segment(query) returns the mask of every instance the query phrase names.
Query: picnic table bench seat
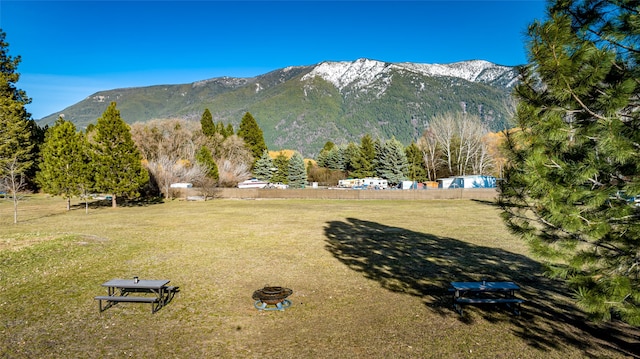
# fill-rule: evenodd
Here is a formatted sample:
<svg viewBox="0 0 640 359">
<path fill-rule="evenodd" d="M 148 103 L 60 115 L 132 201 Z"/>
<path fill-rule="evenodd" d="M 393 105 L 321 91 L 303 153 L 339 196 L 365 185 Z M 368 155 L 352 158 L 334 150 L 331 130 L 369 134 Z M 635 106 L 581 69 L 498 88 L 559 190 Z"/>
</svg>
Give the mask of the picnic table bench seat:
<svg viewBox="0 0 640 359">
<path fill-rule="evenodd" d="M 524 300 L 516 298 L 476 298 L 460 297 L 455 299 L 456 303 L 473 304 L 480 304 L 484 303 L 491 304 L 510 304 L 508 303 L 520 304 L 524 302 Z"/>
<path fill-rule="evenodd" d="M 454 308 L 461 316 L 463 311 L 460 304 L 504 304 L 511 309 L 515 315 L 520 315 L 520 305 L 525 301 L 517 298 L 482 298 L 476 297 L 472 298 L 466 297 L 459 297 L 454 299 Z M 511 307 L 511 303 L 515 305 L 514 307 Z"/>
<path fill-rule="evenodd" d="M 169 303 L 179 290 L 179 286 L 166 286 L 171 280 L 163 279 L 156 280 L 142 279 L 138 279 L 138 277 L 133 277 L 133 279 L 112 279 L 102 284 L 102 286 L 107 288 L 108 295 L 96 296 L 95 299 L 99 301 L 99 308 L 101 312 L 121 302 L 138 303 L 151 303 L 152 314 Z M 142 293 L 138 297 L 136 293 Z M 103 307 L 103 301 L 107 304 Z"/>
<path fill-rule="evenodd" d="M 453 293 L 453 305 L 455 310 L 462 316 L 462 305 L 470 304 L 474 305 L 479 304 L 503 304 L 512 310 L 514 314 L 520 315 L 520 305 L 526 301 L 516 297 L 515 292 L 521 289 L 519 286 L 512 282 L 488 281 L 481 282 L 451 282 L 451 286 L 448 290 Z"/>
<path fill-rule="evenodd" d="M 156 305 L 160 302 L 160 298 L 156 297 L 147 297 L 125 296 L 110 296 L 96 296 L 95 299 L 99 301 L 99 306 L 100 312 L 105 310 L 115 303 L 120 302 L 143 303 L 148 303 L 152 304 L 152 314 L 158 309 Z M 106 301 L 110 303 L 105 307 L 102 306 L 102 301 Z"/>
</svg>

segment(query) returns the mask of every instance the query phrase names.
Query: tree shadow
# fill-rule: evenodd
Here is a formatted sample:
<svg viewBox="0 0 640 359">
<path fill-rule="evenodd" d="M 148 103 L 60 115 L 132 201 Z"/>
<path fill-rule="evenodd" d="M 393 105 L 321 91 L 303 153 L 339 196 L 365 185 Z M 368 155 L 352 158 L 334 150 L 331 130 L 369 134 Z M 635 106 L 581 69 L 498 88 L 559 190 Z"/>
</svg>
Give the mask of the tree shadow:
<svg viewBox="0 0 640 359">
<path fill-rule="evenodd" d="M 141 197 L 134 199 L 118 199 L 117 203 L 118 207 L 145 207 L 153 205 L 165 203 L 163 197 Z M 111 199 L 97 199 L 95 200 L 89 200 L 87 204 L 83 201 L 78 203 L 71 206 L 71 210 L 72 209 L 76 210 L 81 209 L 83 210 L 88 207 L 90 209 L 112 208 L 112 204 Z"/>
<path fill-rule="evenodd" d="M 528 257 L 500 249 L 475 245 L 449 237 L 442 237 L 348 217 L 345 221 L 329 221 L 325 227 L 326 249 L 342 263 L 391 291 L 404 293 L 422 298 L 425 304 L 441 316 L 458 315 L 452 308 L 452 296 L 448 289 L 450 281 L 478 281 L 482 279 L 500 281 L 514 281 L 520 285 L 521 290 L 518 296 L 526 300 L 520 316 L 497 316 L 491 307 L 465 307 L 465 311 L 473 311 L 488 320 L 510 320 L 514 325 L 514 334 L 527 341 L 531 346 L 544 350 L 558 349 L 569 346 L 581 349 L 586 357 L 594 356 L 593 352 L 604 347 L 640 359 L 640 330 L 618 322 L 597 324 L 588 321 L 585 315 L 571 304 L 570 294 L 561 282 L 542 277 L 542 265 Z M 473 325 L 473 316 L 466 315 L 458 318 L 464 322 Z"/>
</svg>

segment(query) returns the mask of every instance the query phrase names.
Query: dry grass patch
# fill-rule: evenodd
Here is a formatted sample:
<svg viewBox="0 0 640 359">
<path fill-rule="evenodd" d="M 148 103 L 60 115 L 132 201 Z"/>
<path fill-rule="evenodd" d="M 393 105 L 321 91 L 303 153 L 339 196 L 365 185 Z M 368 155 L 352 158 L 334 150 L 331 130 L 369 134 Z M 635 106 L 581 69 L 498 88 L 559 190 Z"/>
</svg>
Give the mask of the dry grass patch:
<svg viewBox="0 0 640 359">
<path fill-rule="evenodd" d="M 219 200 L 203 202 L 172 202 L 141 207 L 92 208 L 87 216 L 82 208 L 65 213 L 63 201 L 36 196 L 21 204 L 21 223 L 12 226 L 9 203 L 0 204 L 0 303 L 0 357 L 22 358 L 73 357 L 236 357 L 334 358 L 381 357 L 407 358 L 448 357 L 534 358 L 633 357 L 638 355 L 640 331 L 617 322 L 599 325 L 584 322 L 584 315 L 574 307 L 562 284 L 542 278 L 539 263 L 529 257 L 525 246 L 506 232 L 495 209 L 486 203 L 467 201 Z M 468 307 L 463 318 L 452 310 L 447 285 L 452 280 L 478 280 L 482 278 L 517 281 L 523 288 L 521 295 L 527 301 L 519 318 L 506 311 L 489 307 Z M 147 305 L 121 303 L 100 314 L 93 296 L 105 294 L 100 284 L 108 279 L 135 276 L 155 279 L 166 278 L 182 289 L 171 303 L 152 316 Z M 253 307 L 252 292 L 266 285 L 282 285 L 293 289 L 292 307 L 282 312 L 260 312 Z"/>
</svg>

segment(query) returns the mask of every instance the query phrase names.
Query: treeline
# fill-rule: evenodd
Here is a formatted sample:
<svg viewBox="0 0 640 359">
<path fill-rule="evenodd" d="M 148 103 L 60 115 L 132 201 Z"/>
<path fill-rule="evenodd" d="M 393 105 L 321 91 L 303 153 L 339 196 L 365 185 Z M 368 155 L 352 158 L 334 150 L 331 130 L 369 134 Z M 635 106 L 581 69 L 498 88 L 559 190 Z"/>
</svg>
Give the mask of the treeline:
<svg viewBox="0 0 640 359">
<path fill-rule="evenodd" d="M 496 156 L 491 154 L 491 144 L 486 140 L 488 132 L 477 116 L 454 114 L 433 118 L 428 129 L 418 140 L 405 147 L 394 137 L 386 141 L 365 134 L 359 143 L 336 145 L 329 140 L 314 160 L 305 161 L 299 152 L 268 151 L 262 130 L 249 112 L 245 113 L 237 130 L 230 124 L 214 122 L 210 111 L 205 109 L 199 122 L 178 119 L 157 120 L 129 125 L 122 119 L 115 102 L 111 103 L 96 123 L 87 127 L 86 131 L 78 131 L 73 123 L 60 117 L 51 128 L 39 128 L 24 107 L 32 101 L 14 85 L 20 77 L 16 70 L 21 58 L 8 56 L 5 34 L 0 32 L 0 118 L 0 189 L 14 199 L 14 222 L 17 222 L 17 208 L 20 194 L 29 191 L 38 191 L 65 198 L 69 210 L 72 197 L 89 198 L 93 193 L 109 194 L 114 208 L 120 199 L 128 200 L 153 197 L 172 198 L 172 183 L 189 182 L 200 188 L 205 198 L 212 196 L 217 187 L 234 187 L 240 182 L 252 177 L 272 182 L 281 182 L 293 188 L 302 188 L 310 181 L 333 186 L 343 177 L 383 177 L 393 185 L 405 180 L 428 181 L 439 177 L 471 173 L 486 174 L 496 169 Z"/>
<path fill-rule="evenodd" d="M 405 147 L 394 136 L 389 140 L 374 139 L 368 134 L 363 136 L 359 144 L 351 142 L 347 144 L 337 145 L 328 141 L 317 157 L 317 168 L 309 168 L 310 180 L 329 185 L 337 183 L 338 179 L 347 177 L 360 178 L 376 176 L 387 179 L 390 184 L 397 184 L 404 180 L 423 182 L 434 181 L 438 178 L 472 174 L 479 174 L 500 176 L 505 160 L 500 154 L 499 147 L 502 135 L 490 132 L 478 116 L 459 113 L 452 113 L 434 117 L 429 123 L 429 127 L 418 140 Z"/>
</svg>

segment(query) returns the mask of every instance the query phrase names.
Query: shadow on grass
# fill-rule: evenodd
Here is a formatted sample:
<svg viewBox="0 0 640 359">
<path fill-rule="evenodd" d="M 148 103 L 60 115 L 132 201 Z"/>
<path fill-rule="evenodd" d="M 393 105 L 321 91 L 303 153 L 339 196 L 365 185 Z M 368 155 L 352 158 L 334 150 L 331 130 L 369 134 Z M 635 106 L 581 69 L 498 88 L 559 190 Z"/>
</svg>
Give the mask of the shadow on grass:
<svg viewBox="0 0 640 359">
<path fill-rule="evenodd" d="M 587 358 L 594 349 L 606 348 L 640 359 L 640 330 L 616 322 L 597 324 L 588 322 L 585 315 L 570 304 L 569 294 L 561 283 L 543 277 L 541 264 L 525 256 L 508 252 L 501 249 L 474 245 L 453 238 L 436 236 L 349 217 L 346 221 L 328 221 L 324 231 L 327 238 L 326 249 L 341 262 L 370 279 L 379 282 L 383 288 L 420 297 L 439 315 L 458 315 L 452 309 L 451 295 L 448 291 L 450 281 L 476 281 L 484 279 L 499 281 L 514 281 L 522 287 L 519 296 L 526 300 L 522 315 L 505 317 L 513 322 L 515 334 L 533 346 L 542 350 L 560 349 L 565 346 L 571 346 L 582 350 Z M 490 307 L 474 307 L 469 309 L 491 321 L 504 320 L 505 316 L 495 316 Z M 473 325 L 473 317 L 466 315 L 459 320 Z"/>
<path fill-rule="evenodd" d="M 124 200 L 118 200 L 117 205 L 119 207 L 144 207 L 164 203 L 163 197 L 149 197 L 147 198 L 143 198 Z M 80 209 L 83 210 L 87 207 L 90 209 L 112 208 L 112 203 L 110 199 L 102 199 L 98 200 L 93 200 L 87 203 L 81 202 L 70 207 L 76 210 Z"/>
<path fill-rule="evenodd" d="M 92 211 L 112 208 L 112 204 L 111 200 L 101 199 L 96 200 L 92 200 L 87 203 L 81 202 L 70 206 L 70 210 L 75 211 L 87 211 L 87 213 L 92 213 L 89 211 Z M 144 198 L 132 200 L 126 200 L 118 201 L 118 207 L 145 207 L 164 203 L 164 200 L 160 197 Z M 65 210 L 60 210 L 55 212 L 47 211 L 43 213 L 35 212 L 37 214 L 33 215 L 34 211 L 29 210 L 31 215 L 25 219 L 22 213 L 26 213 L 23 206 L 19 206 L 19 222 L 30 222 L 38 219 L 65 215 L 69 212 Z M 60 208 L 65 208 L 66 204 L 65 200 L 61 199 L 60 204 Z"/>
</svg>

